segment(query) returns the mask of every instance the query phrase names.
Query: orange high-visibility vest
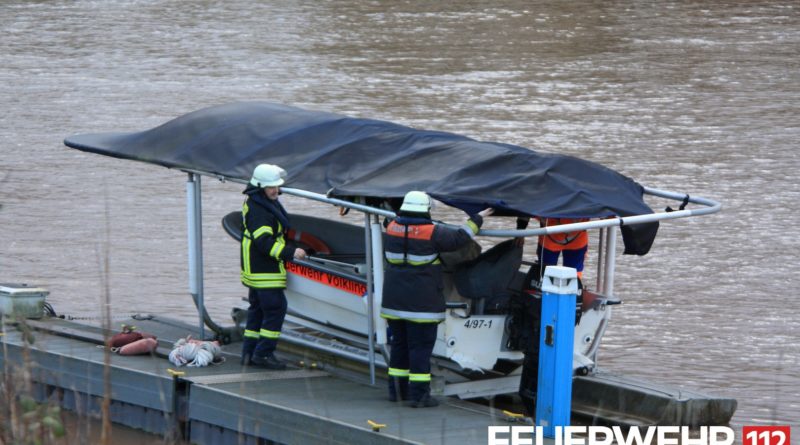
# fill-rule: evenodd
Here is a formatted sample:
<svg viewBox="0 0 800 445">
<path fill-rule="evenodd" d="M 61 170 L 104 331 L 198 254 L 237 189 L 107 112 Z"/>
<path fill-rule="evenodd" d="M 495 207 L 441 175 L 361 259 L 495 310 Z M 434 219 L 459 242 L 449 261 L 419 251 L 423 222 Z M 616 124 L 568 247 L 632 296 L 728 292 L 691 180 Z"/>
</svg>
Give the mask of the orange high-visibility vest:
<svg viewBox="0 0 800 445">
<path fill-rule="evenodd" d="M 588 232 L 584 230 L 579 231 L 551 234 L 540 236 L 539 242 L 546 249 L 551 251 L 576 250 L 586 247 L 588 244 Z M 587 218 L 578 219 L 564 218 L 541 218 L 540 221 L 544 221 L 543 225 L 547 227 L 588 221 Z"/>
</svg>

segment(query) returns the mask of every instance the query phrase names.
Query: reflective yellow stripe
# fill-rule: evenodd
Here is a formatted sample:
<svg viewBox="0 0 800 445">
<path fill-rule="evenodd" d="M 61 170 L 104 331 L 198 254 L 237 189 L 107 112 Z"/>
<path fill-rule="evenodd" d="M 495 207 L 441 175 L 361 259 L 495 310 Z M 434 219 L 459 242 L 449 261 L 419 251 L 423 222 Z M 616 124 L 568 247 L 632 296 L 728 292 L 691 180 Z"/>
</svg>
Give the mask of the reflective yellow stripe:
<svg viewBox="0 0 800 445">
<path fill-rule="evenodd" d="M 241 245 L 242 247 L 243 269 L 242 274 L 244 275 L 250 273 L 250 253 L 249 255 L 251 240 L 247 237 L 243 237 Z"/>
<path fill-rule="evenodd" d="M 247 278 L 258 280 L 268 280 L 272 281 L 277 280 L 285 280 L 286 274 L 282 271 L 281 272 L 267 273 L 253 273 L 247 274 Z"/>
<path fill-rule="evenodd" d="M 272 331 L 264 329 L 260 329 L 260 336 L 263 337 L 271 339 L 277 339 L 279 338 L 281 333 L 278 331 Z"/>
<path fill-rule="evenodd" d="M 384 313 L 381 313 L 379 317 L 390 320 L 403 320 L 418 323 L 436 323 L 436 324 L 440 323 L 443 319 L 429 319 L 407 318 L 401 317 Z"/>
<path fill-rule="evenodd" d="M 410 370 L 408 369 L 403 369 L 391 368 L 391 366 L 388 370 L 388 375 L 394 377 L 403 377 L 407 378 L 409 375 Z"/>
<path fill-rule="evenodd" d="M 438 255 L 437 253 L 432 254 L 428 255 L 423 255 L 409 254 L 405 255 L 402 253 L 394 252 L 390 252 L 388 251 L 384 254 L 389 261 L 394 260 L 402 260 L 407 257 L 409 260 L 419 262 L 432 262 L 437 259 Z"/>
<path fill-rule="evenodd" d="M 270 252 L 270 256 L 280 260 L 280 255 L 284 249 L 286 244 L 283 236 L 279 236 L 276 240 Z"/>
<path fill-rule="evenodd" d="M 380 313 L 381 317 L 389 319 L 402 319 L 417 322 L 433 322 L 438 323 L 446 318 L 446 312 L 424 312 L 406 311 L 384 307 L 382 307 Z"/>
<path fill-rule="evenodd" d="M 271 283 L 285 286 L 286 280 L 286 271 L 282 261 L 279 264 L 279 272 L 271 273 L 252 273 L 243 270 L 240 275 L 242 282 L 247 285 L 253 285 L 250 287 L 278 287 L 276 286 L 263 286 L 259 284 L 267 284 Z M 245 265 L 249 266 L 248 261 L 245 261 Z M 247 267 L 248 271 L 249 267 Z"/>
<path fill-rule="evenodd" d="M 256 239 L 265 233 L 267 233 L 270 235 L 274 234 L 273 233 L 273 229 L 269 226 L 262 226 L 253 233 L 253 239 Z"/>
<path fill-rule="evenodd" d="M 431 264 L 436 265 L 443 263 L 438 258 L 434 261 L 431 262 L 427 261 L 415 261 L 408 259 L 407 263 L 400 259 L 392 259 L 387 257 L 387 261 L 391 264 L 397 265 L 410 264 L 408 265 L 418 266 Z"/>
<path fill-rule="evenodd" d="M 244 280 L 255 281 L 259 282 L 264 281 L 264 282 L 281 281 L 286 282 L 286 274 L 275 273 L 273 274 L 241 274 L 241 278 Z"/>
<path fill-rule="evenodd" d="M 242 207 L 242 215 L 243 235 L 241 245 L 242 253 L 242 275 L 249 274 L 250 272 L 250 263 L 249 252 L 251 240 L 250 232 L 247 226 L 247 215 L 249 212 L 249 207 L 247 204 L 247 199 L 244 200 Z"/>
<path fill-rule="evenodd" d="M 258 331 L 246 330 L 244 332 L 244 337 L 247 338 L 259 338 L 259 333 Z"/>
<path fill-rule="evenodd" d="M 409 374 L 409 380 L 412 382 L 430 382 L 431 380 L 431 374 L 427 373 L 429 374 Z"/>
<path fill-rule="evenodd" d="M 252 288 L 259 289 L 286 289 L 286 283 L 284 282 L 281 283 L 277 282 L 250 282 L 243 280 L 242 283 L 247 286 Z"/>
<path fill-rule="evenodd" d="M 242 283 L 249 287 L 256 288 L 286 288 L 286 278 L 277 279 L 261 280 L 256 280 L 250 279 L 246 276 L 242 275 L 241 280 Z"/>
<path fill-rule="evenodd" d="M 472 220 L 468 220 L 466 224 L 468 228 L 472 231 L 472 234 L 477 235 L 480 229 L 479 228 Z"/>
</svg>

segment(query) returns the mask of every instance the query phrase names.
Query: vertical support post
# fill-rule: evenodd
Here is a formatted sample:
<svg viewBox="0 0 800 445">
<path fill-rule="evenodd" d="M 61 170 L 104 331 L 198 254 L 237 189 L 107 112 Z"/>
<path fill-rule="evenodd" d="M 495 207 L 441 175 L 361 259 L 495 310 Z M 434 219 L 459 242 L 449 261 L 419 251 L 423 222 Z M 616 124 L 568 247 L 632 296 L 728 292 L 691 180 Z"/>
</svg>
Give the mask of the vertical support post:
<svg viewBox="0 0 800 445">
<path fill-rule="evenodd" d="M 189 291 L 192 296 L 196 296 L 197 292 L 197 284 L 195 267 L 197 252 L 195 229 L 195 213 L 194 209 L 195 201 L 194 196 L 195 192 L 193 174 L 189 172 L 186 184 L 186 204 L 188 247 Z"/>
<path fill-rule="evenodd" d="M 573 367 L 575 309 L 578 288 L 577 283 L 577 274 L 576 269 L 558 266 L 547 266 L 542 282 L 542 306 L 538 382 L 535 423 L 543 428 L 545 437 L 555 438 L 555 426 L 568 426 L 570 422 Z"/>
<path fill-rule="evenodd" d="M 189 284 L 190 292 L 198 305 L 200 338 L 205 340 L 204 309 L 203 268 L 202 233 L 201 183 L 201 179 L 200 175 L 193 173 L 188 173 L 188 177 L 186 185 L 187 197 L 187 226 L 189 254 Z"/>
<path fill-rule="evenodd" d="M 607 234 L 608 228 L 603 228 L 598 231 L 599 235 L 598 240 L 597 259 L 597 268 L 596 287 L 597 291 L 602 293 L 603 289 L 604 282 L 605 266 L 605 253 L 604 249 L 605 245 L 605 239 L 607 238 Z"/>
<path fill-rule="evenodd" d="M 382 294 L 384 279 L 383 244 L 382 230 L 378 215 L 372 215 L 372 221 L 371 225 L 372 235 L 372 271 L 373 275 L 374 299 L 375 306 L 373 316 L 375 320 L 376 338 L 377 345 L 385 345 L 387 342 L 387 321 L 380 316 L 380 310 L 382 303 Z"/>
<path fill-rule="evenodd" d="M 374 386 L 376 382 L 375 369 L 374 327 L 374 289 L 373 266 L 372 244 L 371 219 L 369 213 L 364 213 L 365 221 L 365 245 L 367 276 L 367 319 L 368 325 L 367 329 L 368 335 L 368 355 L 369 361 L 370 383 Z"/>
<path fill-rule="evenodd" d="M 608 236 L 606 254 L 606 270 L 603 293 L 607 296 L 612 296 L 614 291 L 614 280 L 616 256 L 617 232 L 614 227 L 608 227 Z"/>
</svg>

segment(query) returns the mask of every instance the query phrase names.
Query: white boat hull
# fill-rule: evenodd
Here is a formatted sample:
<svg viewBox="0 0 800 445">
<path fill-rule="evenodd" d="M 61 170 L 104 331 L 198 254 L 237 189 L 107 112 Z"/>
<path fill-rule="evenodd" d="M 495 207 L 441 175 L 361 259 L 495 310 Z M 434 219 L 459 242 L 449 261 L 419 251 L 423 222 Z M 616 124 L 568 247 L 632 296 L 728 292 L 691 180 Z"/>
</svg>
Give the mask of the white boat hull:
<svg viewBox="0 0 800 445">
<path fill-rule="evenodd" d="M 368 336 L 366 282 L 354 276 L 347 276 L 320 265 L 313 266 L 290 263 L 287 267 L 287 296 L 290 313 L 323 324 L 364 336 Z M 500 359 L 521 363 L 524 354 L 520 351 L 506 348 L 508 332 L 509 314 L 468 315 L 464 309 L 453 309 L 448 311 L 446 320 L 440 324 L 433 353 L 435 357 L 451 360 L 465 370 L 474 371 L 491 371 Z M 611 311 L 601 300 L 584 308 L 575 332 L 574 367 L 576 372 L 583 373 L 594 368 L 593 358 Z"/>
</svg>

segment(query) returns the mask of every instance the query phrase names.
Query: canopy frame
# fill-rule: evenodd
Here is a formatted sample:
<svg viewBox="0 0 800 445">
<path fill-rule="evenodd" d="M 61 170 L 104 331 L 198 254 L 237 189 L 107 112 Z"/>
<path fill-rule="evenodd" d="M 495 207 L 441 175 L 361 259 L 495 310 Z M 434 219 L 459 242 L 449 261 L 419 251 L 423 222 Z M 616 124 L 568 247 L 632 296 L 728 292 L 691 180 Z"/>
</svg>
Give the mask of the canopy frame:
<svg viewBox="0 0 800 445">
<path fill-rule="evenodd" d="M 706 198 L 652 188 L 644 187 L 645 194 L 687 203 L 697 204 L 703 207 L 624 217 L 616 217 L 592 221 L 521 230 L 480 230 L 477 236 L 500 237 L 528 237 L 585 230 L 600 229 L 597 288 L 612 301 L 614 294 L 614 280 L 617 244 L 617 227 L 712 214 L 720 211 L 722 206 L 719 202 Z M 369 358 L 370 382 L 375 385 L 375 366 L 376 342 L 380 347 L 380 351 L 385 352 L 385 324 L 378 314 L 382 295 L 383 273 L 383 262 L 379 260 L 383 248 L 378 216 L 396 218 L 394 212 L 368 205 L 363 202 L 353 202 L 295 188 L 281 187 L 282 193 L 359 211 L 365 214 L 365 251 L 367 255 L 367 294 Z M 231 339 L 238 338 L 239 334 L 230 328 L 222 328 L 212 321 L 204 306 L 202 227 L 202 204 L 201 175 L 213 176 L 222 181 L 228 181 L 246 184 L 244 180 L 189 170 L 182 170 L 188 174 L 187 186 L 187 205 L 189 269 L 189 288 L 198 310 L 201 336 L 206 325 L 215 332 Z"/>
</svg>

